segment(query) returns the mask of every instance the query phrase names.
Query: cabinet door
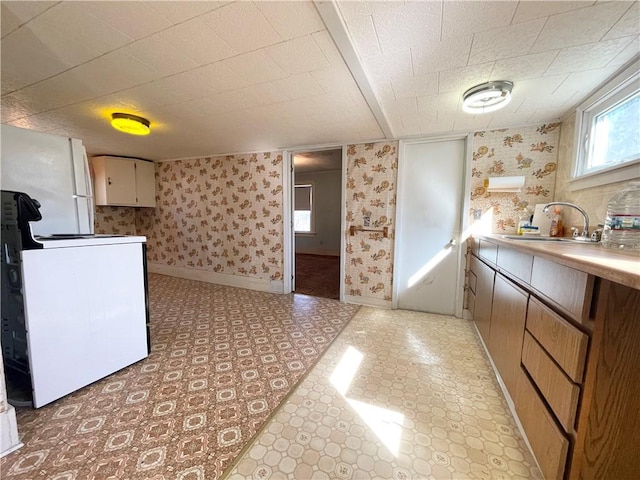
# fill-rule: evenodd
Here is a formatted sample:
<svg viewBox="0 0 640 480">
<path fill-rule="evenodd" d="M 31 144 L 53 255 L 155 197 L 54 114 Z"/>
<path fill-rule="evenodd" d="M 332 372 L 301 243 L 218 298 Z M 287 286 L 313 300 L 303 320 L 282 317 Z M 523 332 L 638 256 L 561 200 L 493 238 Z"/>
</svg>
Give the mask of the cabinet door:
<svg viewBox="0 0 640 480">
<path fill-rule="evenodd" d="M 136 200 L 135 162 L 129 159 L 107 158 L 104 165 L 105 166 L 106 198 L 107 204 L 112 205 L 119 205 L 136 206 Z"/>
<path fill-rule="evenodd" d="M 144 207 L 155 207 L 155 166 L 153 162 L 139 160 L 135 160 L 135 166 L 136 170 L 135 175 L 137 202 L 137 206 Z"/>
<path fill-rule="evenodd" d="M 495 271 L 480 261 L 472 255 L 471 260 L 471 270 L 476 276 L 474 320 L 485 344 L 489 349 L 489 344 L 491 324 L 492 301 L 494 285 Z"/>
<path fill-rule="evenodd" d="M 496 275 L 494 287 L 490 335 L 489 350 L 502 379 L 507 389 L 513 397 L 515 393 L 520 369 L 521 356 L 528 298 L 527 294 L 500 275 Z"/>
</svg>

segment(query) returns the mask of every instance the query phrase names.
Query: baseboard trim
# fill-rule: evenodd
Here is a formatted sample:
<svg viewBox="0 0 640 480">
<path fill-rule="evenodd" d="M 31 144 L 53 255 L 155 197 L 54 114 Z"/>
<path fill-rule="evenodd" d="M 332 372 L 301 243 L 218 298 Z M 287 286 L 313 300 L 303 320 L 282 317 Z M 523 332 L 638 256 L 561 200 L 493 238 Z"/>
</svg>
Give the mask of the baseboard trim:
<svg viewBox="0 0 640 480">
<path fill-rule="evenodd" d="M 355 296 L 351 296 L 345 295 L 343 299 L 344 302 L 347 303 L 360 305 L 381 308 L 388 309 L 392 309 L 392 302 L 390 301 L 378 299 L 367 297 Z"/>
<path fill-rule="evenodd" d="M 199 281 L 266 292 L 282 294 L 284 291 L 284 285 L 282 280 L 274 280 L 234 275 L 182 267 L 176 267 L 162 264 L 152 263 L 148 263 L 148 272 L 155 273 L 182 278 Z"/>
<path fill-rule="evenodd" d="M 0 459 L 12 452 L 17 450 L 23 446 L 23 443 L 20 441 L 18 433 L 16 416 L 14 407 L 11 405 L 7 405 L 7 410 L 0 412 Z"/>
<path fill-rule="evenodd" d="M 488 348 L 475 322 L 471 318 L 471 322 L 476 332 L 476 334 L 485 352 L 486 358 L 488 359 L 499 386 L 505 398 L 508 407 L 511 412 L 517 427 L 539 470 L 542 471 L 539 463 L 534 453 L 523 426 L 518 416 L 515 404 L 501 377 L 501 376 L 492 358 Z"/>
</svg>

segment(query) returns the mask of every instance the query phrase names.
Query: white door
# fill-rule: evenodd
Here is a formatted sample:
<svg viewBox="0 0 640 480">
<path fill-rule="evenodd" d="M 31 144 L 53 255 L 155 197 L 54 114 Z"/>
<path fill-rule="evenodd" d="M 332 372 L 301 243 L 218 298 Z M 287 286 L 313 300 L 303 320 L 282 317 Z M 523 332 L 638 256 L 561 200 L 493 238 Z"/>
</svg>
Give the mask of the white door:
<svg viewBox="0 0 640 480">
<path fill-rule="evenodd" d="M 398 308 L 444 314 L 455 315 L 458 294 L 460 257 L 458 244 L 460 239 L 464 185 L 465 139 L 401 143 L 398 177 L 398 214 L 396 232 L 394 290 Z"/>
</svg>

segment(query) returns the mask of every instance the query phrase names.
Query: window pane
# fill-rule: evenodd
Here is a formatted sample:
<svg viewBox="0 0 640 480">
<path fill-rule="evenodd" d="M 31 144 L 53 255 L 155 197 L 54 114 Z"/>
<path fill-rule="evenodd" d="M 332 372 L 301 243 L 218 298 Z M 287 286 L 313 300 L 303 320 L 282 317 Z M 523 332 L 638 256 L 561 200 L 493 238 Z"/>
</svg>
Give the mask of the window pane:
<svg viewBox="0 0 640 480">
<path fill-rule="evenodd" d="M 294 228 L 296 232 L 311 232 L 311 210 L 295 210 L 294 213 Z"/>
<path fill-rule="evenodd" d="M 587 170 L 595 170 L 622 163 L 640 158 L 640 100 L 640 92 L 636 94 L 595 117 L 592 131 L 591 152 L 587 165 Z"/>
</svg>

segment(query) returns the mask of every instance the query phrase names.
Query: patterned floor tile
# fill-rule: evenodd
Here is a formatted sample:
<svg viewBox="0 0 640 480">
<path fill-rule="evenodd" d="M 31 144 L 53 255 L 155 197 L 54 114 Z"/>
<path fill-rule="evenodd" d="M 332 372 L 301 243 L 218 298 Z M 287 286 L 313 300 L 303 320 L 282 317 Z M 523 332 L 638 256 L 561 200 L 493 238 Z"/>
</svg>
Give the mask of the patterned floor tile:
<svg viewBox="0 0 640 480">
<path fill-rule="evenodd" d="M 439 479 L 507 479 L 542 478 L 517 428 L 471 323 L 450 317 L 413 312 L 363 308 L 333 344 L 228 474 L 231 479 L 253 478 L 262 480 L 279 478 L 300 479 L 361 479 L 380 478 L 402 480 L 430 478 Z"/>
<path fill-rule="evenodd" d="M 214 479 L 219 477 L 359 309 L 333 300 L 297 295 L 278 295 L 150 274 L 151 352 L 148 358 L 40 409 L 17 408 L 18 430 L 25 447 L 0 459 L 2 478 L 21 480 L 47 478 L 72 479 Z M 283 468 L 289 471 L 292 462 L 285 462 Z"/>
</svg>

